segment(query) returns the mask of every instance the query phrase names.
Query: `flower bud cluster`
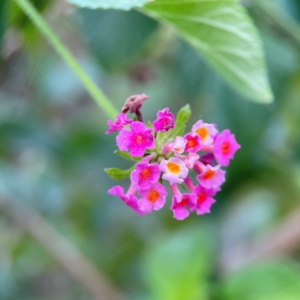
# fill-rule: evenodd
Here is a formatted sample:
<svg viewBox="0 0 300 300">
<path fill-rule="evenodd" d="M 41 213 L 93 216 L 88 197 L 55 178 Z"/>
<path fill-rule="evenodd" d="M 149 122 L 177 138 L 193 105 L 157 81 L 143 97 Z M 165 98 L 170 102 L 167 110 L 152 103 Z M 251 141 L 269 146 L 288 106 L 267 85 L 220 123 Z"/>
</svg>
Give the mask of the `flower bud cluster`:
<svg viewBox="0 0 300 300">
<path fill-rule="evenodd" d="M 120 186 L 115 186 L 107 192 L 118 197 L 133 210 L 140 215 L 150 213 L 154 210 L 159 210 L 166 204 L 167 191 L 164 184 L 169 183 L 172 196 L 172 202 L 170 208 L 173 212 L 173 216 L 178 220 L 183 220 L 193 212 L 199 215 L 209 213 L 211 206 L 215 201 L 214 197 L 225 180 L 225 171 L 220 167 L 226 167 L 240 146 L 236 141 L 234 135 L 228 129 L 219 132 L 215 124 L 208 124 L 200 120 L 193 125 L 190 132 L 183 136 L 179 135 L 174 136 L 175 117 L 167 107 L 157 113 L 157 119 L 148 127 L 142 122 L 126 118 L 126 113 L 118 114 L 115 122 L 109 121 L 107 134 L 115 131 L 119 131 L 115 141 L 120 151 L 128 151 L 131 157 L 141 157 L 130 175 L 131 184 L 127 192 Z M 190 175 L 194 172 L 196 176 Z"/>
</svg>

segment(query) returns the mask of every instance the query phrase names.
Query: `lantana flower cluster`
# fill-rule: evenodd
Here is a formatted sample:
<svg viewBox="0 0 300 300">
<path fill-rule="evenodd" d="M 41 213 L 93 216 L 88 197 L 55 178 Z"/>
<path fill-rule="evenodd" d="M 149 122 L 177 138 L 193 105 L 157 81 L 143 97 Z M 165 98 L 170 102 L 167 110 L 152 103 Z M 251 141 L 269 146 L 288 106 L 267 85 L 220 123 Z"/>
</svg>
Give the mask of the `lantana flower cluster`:
<svg viewBox="0 0 300 300">
<path fill-rule="evenodd" d="M 167 107 L 157 112 L 157 118 L 151 123 L 145 124 L 139 120 L 127 119 L 126 113 L 118 114 L 114 122 L 109 120 L 107 134 L 117 131 L 116 143 L 120 151 L 129 152 L 130 156 L 139 160 L 130 174 L 131 183 L 126 193 L 119 184 L 108 190 L 109 194 L 117 196 L 137 214 L 142 215 L 161 209 L 165 206 L 168 193 L 165 185 L 169 183 L 172 196 L 171 208 L 175 219 L 182 220 L 188 217 L 190 213 L 194 212 L 198 215 L 210 213 L 210 208 L 215 201 L 214 196 L 221 190 L 221 186 L 225 180 L 225 171 L 221 168 L 228 166 L 235 153 L 240 147 L 232 133 L 227 129 L 220 132 L 215 124 L 209 124 L 200 120 L 195 123 L 186 135 L 175 135 L 179 131 L 174 116 Z"/>
</svg>

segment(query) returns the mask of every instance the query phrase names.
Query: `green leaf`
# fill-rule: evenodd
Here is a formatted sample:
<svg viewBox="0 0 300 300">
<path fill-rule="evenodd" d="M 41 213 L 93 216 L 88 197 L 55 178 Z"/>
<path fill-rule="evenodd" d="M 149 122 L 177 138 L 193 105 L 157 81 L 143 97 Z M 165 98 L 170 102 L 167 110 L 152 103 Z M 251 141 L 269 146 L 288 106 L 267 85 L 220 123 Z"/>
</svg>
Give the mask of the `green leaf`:
<svg viewBox="0 0 300 300">
<path fill-rule="evenodd" d="M 273 101 L 273 96 L 269 85 L 260 39 L 254 26 L 245 10 L 241 5 L 238 0 L 168 0 L 157 0 L 144 6 L 142 10 L 151 16 L 174 27 L 178 32 L 182 36 L 193 45 L 220 74 L 240 92 L 249 98 L 258 102 L 267 103 Z"/>
<path fill-rule="evenodd" d="M 298 300 L 300 293 L 300 276 L 299 269 L 295 268 L 295 263 L 286 261 L 285 262 L 281 262 L 253 265 L 237 272 L 227 279 L 223 287 L 222 300 Z"/>
<path fill-rule="evenodd" d="M 130 176 L 131 171 L 133 170 L 135 166 L 132 166 L 132 167 L 126 170 L 121 170 L 117 168 L 109 168 L 103 170 L 109 175 L 112 179 L 119 181 L 124 179 Z"/>
<path fill-rule="evenodd" d="M 150 121 L 148 121 L 147 124 L 148 127 L 153 129 L 154 128 L 152 122 Z"/>
<path fill-rule="evenodd" d="M 135 60 L 141 55 L 141 50 L 146 41 L 153 33 L 157 27 L 157 22 L 141 13 L 136 11 L 132 11 L 102 10 L 80 9 L 78 13 L 81 19 L 80 25 L 82 26 L 84 33 L 84 38 L 90 49 L 93 51 L 94 57 L 98 59 L 102 67 L 108 70 L 115 70 L 122 67 L 131 66 Z"/>
<path fill-rule="evenodd" d="M 151 299 L 160 300 L 203 300 L 207 299 L 207 278 L 213 263 L 213 245 L 209 228 L 201 226 L 201 230 L 198 226 L 189 227 L 172 235 L 167 234 L 154 241 L 147 247 L 147 251 L 144 257 L 144 269 L 145 279 L 148 286 L 153 295 Z"/>
<path fill-rule="evenodd" d="M 128 160 L 135 161 L 139 161 L 144 157 L 134 157 L 130 156 L 130 154 L 129 153 L 124 151 L 123 151 L 118 150 L 114 151 L 114 153 Z"/>
<path fill-rule="evenodd" d="M 140 7 L 144 5 L 146 3 L 150 1 L 148 0 L 67 0 L 71 3 L 81 7 L 85 7 L 93 9 L 99 9 L 97 8 L 107 9 L 119 9 L 128 10 L 134 7 Z"/>
<path fill-rule="evenodd" d="M 167 135 L 167 138 L 174 138 L 179 135 L 182 135 L 184 132 L 186 125 L 186 124 L 189 119 L 191 115 L 191 111 L 190 106 L 191 105 L 187 104 L 185 106 L 181 108 L 177 114 L 175 123 L 175 127 L 171 130 L 170 129 Z"/>
</svg>

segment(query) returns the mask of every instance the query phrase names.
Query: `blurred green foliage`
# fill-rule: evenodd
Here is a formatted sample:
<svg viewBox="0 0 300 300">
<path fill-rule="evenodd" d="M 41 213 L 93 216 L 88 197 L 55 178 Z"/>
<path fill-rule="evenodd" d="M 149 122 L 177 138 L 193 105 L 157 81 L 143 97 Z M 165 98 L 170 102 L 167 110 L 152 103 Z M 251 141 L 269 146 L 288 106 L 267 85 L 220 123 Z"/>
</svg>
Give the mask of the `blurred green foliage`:
<svg viewBox="0 0 300 300">
<path fill-rule="evenodd" d="M 223 299 L 234 300 L 242 299 L 249 300 L 267 300 L 271 299 L 278 300 L 283 299 L 292 300 L 296 300 L 299 298 L 300 290 L 300 278 L 299 269 L 295 268 L 294 264 L 288 261 L 279 262 L 260 265 L 259 264 L 248 267 L 227 279 L 224 285 Z"/>
<path fill-rule="evenodd" d="M 32 207 L 88 257 L 99 271 L 103 272 L 123 293 L 124 299 L 205 300 L 299 300 L 299 251 L 295 250 L 292 257 L 288 253 L 286 260 L 254 264 L 231 273 L 223 268 L 224 260 L 228 263 L 242 250 L 274 226 L 278 226 L 287 215 L 299 206 L 300 192 L 300 142 L 298 129 L 300 122 L 300 80 L 299 47 L 289 37 L 270 25 L 254 6 L 248 6 L 263 40 L 271 82 L 275 95 L 275 104 L 266 106 L 244 101 L 206 64 L 190 46 L 164 27 L 138 13 L 80 10 L 71 12 L 58 2 L 47 2 L 48 6 L 41 4 L 52 25 L 75 55 L 82 66 L 101 87 L 119 109 L 128 96 L 144 92 L 150 96 L 143 108 L 145 120 L 154 120 L 157 110 L 168 106 L 174 114 L 185 104 L 190 103 L 192 113 L 188 128 L 201 116 L 205 121 L 217 124 L 220 129 L 229 128 L 242 146 L 228 170 L 226 183 L 219 195 L 210 215 L 198 217 L 194 215 L 182 222 L 175 221 L 167 205 L 163 210 L 143 217 L 137 216 L 117 199 L 108 195 L 106 190 L 115 184 L 102 169 L 109 167 L 129 168 L 133 163 L 114 154 L 116 147 L 113 135 L 106 136 L 106 119 L 89 97 L 75 76 L 50 49 L 25 17 L 17 18 L 18 13 L 13 11 L 6 15 L 5 31 L 2 47 L 2 62 L 0 72 L 0 184 L 6 187 L 16 203 Z M 0 300 L 30 300 L 45 299 L 58 300 L 93 299 L 89 291 L 75 281 L 39 243 L 1 211 L 0 218 Z M 292 11 L 290 17 L 300 21 L 300 2 L 291 0 L 275 1 L 287 15 Z M 34 47 L 30 47 L 31 35 L 35 36 Z M 121 185 L 128 186 L 126 179 Z"/>
</svg>

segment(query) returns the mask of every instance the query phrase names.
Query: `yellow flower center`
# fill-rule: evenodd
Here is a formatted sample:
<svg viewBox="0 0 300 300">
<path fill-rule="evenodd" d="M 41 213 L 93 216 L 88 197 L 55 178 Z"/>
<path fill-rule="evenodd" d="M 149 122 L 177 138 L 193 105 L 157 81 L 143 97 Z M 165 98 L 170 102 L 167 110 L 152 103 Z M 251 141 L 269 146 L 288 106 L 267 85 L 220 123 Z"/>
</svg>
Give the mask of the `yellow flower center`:
<svg viewBox="0 0 300 300">
<path fill-rule="evenodd" d="M 168 162 L 167 165 L 168 171 L 172 172 L 170 173 L 178 174 L 180 171 L 180 166 L 177 164 L 172 162 Z"/>
<path fill-rule="evenodd" d="M 207 128 L 203 127 L 199 128 L 196 130 L 196 133 L 203 139 L 201 140 L 205 140 L 209 134 L 209 130 L 208 132 Z"/>
</svg>

